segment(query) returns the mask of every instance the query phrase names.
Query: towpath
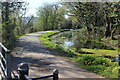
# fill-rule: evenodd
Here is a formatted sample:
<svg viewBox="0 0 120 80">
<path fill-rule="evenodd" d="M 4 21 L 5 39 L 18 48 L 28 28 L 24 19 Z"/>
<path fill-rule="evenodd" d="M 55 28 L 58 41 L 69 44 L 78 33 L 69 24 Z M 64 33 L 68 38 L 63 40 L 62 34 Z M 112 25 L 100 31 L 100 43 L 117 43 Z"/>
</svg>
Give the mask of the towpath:
<svg viewBox="0 0 120 80">
<path fill-rule="evenodd" d="M 30 68 L 29 72 L 31 77 L 35 77 L 44 76 L 50 74 L 52 74 L 53 69 L 58 69 L 59 71 L 59 77 L 62 78 L 102 78 L 101 76 L 97 75 L 86 70 L 78 67 L 75 65 L 65 60 L 63 59 L 65 58 L 59 57 L 54 55 L 55 53 L 48 50 L 42 45 L 38 38 L 39 35 L 50 31 L 45 31 L 43 32 L 38 32 L 25 35 L 19 38 L 17 42 L 16 41 L 16 46 L 12 53 L 13 54 L 12 63 L 13 61 L 12 66 L 14 68 L 12 68 L 15 73 L 17 73 L 17 65 L 22 62 L 24 62 L 28 63 Z"/>
</svg>

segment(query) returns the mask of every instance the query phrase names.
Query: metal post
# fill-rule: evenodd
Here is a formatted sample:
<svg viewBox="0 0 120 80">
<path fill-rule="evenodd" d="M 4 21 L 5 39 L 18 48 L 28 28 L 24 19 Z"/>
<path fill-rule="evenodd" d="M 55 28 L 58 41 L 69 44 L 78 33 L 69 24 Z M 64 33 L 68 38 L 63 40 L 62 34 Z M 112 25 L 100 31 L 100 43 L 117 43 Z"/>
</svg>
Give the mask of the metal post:
<svg viewBox="0 0 120 80">
<path fill-rule="evenodd" d="M 58 80 L 59 79 L 58 74 L 59 72 L 56 68 L 53 72 L 53 80 Z"/>
<path fill-rule="evenodd" d="M 11 65 L 12 61 L 11 63 L 11 57 L 10 50 L 7 50 L 5 55 L 6 59 L 6 70 L 7 76 L 7 80 L 11 80 Z"/>
<path fill-rule="evenodd" d="M 27 63 L 23 62 L 24 63 L 20 63 L 18 66 L 18 68 L 19 76 L 20 80 L 26 80 L 25 75 L 29 75 L 29 67 Z"/>
</svg>

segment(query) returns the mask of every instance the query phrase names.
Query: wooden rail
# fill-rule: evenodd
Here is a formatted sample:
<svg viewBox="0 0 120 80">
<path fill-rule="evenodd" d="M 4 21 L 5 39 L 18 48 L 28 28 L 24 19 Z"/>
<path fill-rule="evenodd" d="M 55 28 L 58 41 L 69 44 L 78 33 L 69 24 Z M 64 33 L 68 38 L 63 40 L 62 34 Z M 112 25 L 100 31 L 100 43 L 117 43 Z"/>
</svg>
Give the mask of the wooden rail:
<svg viewBox="0 0 120 80">
<path fill-rule="evenodd" d="M 29 77 L 29 67 L 27 63 L 23 62 L 24 63 L 20 63 L 18 67 L 18 69 L 19 75 L 20 80 L 38 80 L 42 79 L 51 78 L 52 76 L 53 80 L 58 80 L 60 78 L 58 77 L 59 71 L 56 69 L 53 70 L 53 74 L 51 75 L 44 76 L 33 78 Z M 19 80 L 19 79 L 15 79 L 18 80 Z"/>
<path fill-rule="evenodd" d="M 1 42 L 0 44 L 0 49 L 1 47 L 0 52 L 0 72 L 1 78 L 7 80 L 11 80 L 11 57 L 10 50 L 8 50 Z M 5 52 L 3 56 L 2 50 L 3 51 Z"/>
</svg>

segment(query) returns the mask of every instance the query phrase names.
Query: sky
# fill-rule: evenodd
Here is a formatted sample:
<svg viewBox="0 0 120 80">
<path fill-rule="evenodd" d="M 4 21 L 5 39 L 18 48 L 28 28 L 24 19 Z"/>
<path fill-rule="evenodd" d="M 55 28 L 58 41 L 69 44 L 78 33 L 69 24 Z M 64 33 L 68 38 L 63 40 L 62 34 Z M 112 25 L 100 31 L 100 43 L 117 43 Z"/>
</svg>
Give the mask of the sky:
<svg viewBox="0 0 120 80">
<path fill-rule="evenodd" d="M 26 0 L 24 1 L 29 3 L 28 8 L 28 12 L 27 10 L 26 16 L 31 16 L 32 15 L 36 16 L 37 9 L 36 11 L 36 9 L 43 5 L 45 3 L 51 3 L 58 2 L 58 0 Z"/>
<path fill-rule="evenodd" d="M 85 1 L 83 0 L 22 0 L 29 3 L 28 8 L 28 12 L 27 10 L 26 16 L 31 16 L 32 15 L 36 16 L 37 10 L 36 9 L 43 5 L 45 3 L 53 3 L 62 1 L 69 2 L 74 2 Z M 86 0 L 84 0 L 89 2 L 94 1 L 92 2 L 97 1 L 95 2 L 99 1 L 97 2 L 102 1 L 109 1 L 107 2 L 112 1 L 114 1 L 112 2 L 116 1 L 116 2 L 120 0 Z"/>
</svg>

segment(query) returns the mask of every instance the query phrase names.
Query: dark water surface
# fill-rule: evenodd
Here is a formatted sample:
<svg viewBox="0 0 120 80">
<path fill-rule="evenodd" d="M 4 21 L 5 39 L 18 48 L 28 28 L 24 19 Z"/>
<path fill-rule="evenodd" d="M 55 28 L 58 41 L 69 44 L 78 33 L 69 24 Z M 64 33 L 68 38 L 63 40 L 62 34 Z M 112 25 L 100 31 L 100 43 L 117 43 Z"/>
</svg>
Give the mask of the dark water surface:
<svg viewBox="0 0 120 80">
<path fill-rule="evenodd" d="M 101 49 L 113 50 L 115 49 L 110 46 L 108 46 L 102 43 L 98 42 L 94 41 L 96 40 L 91 39 L 82 32 L 80 31 L 66 31 L 68 32 L 63 32 L 53 36 L 51 38 L 54 43 L 58 44 L 64 48 L 77 48 L 77 49 L 81 48 L 94 49 L 94 48 Z"/>
<path fill-rule="evenodd" d="M 104 44 L 100 42 L 98 42 L 90 38 L 90 35 L 88 36 L 85 35 L 85 33 L 78 30 L 74 30 L 76 31 L 69 31 L 60 33 L 52 36 L 51 39 L 54 43 L 58 44 L 65 49 L 70 49 L 75 48 L 76 50 L 80 50 L 80 48 L 95 49 L 95 48 L 98 49 L 115 50 L 115 49 L 110 46 Z M 114 60 L 117 61 L 118 61 L 118 57 L 115 57 Z"/>
</svg>

